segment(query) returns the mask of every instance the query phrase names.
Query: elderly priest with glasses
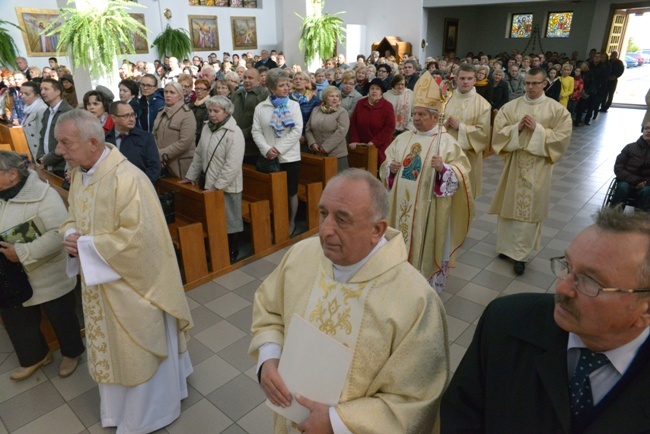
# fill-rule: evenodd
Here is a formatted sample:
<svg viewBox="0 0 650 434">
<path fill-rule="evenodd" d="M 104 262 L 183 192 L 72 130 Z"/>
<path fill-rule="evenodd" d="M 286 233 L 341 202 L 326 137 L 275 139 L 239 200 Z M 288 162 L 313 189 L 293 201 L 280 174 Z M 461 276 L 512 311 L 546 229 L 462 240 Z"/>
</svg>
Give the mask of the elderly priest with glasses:
<svg viewBox="0 0 650 434">
<path fill-rule="evenodd" d="M 650 216 L 646 213 L 625 214 L 616 210 L 606 209 L 597 214 L 595 223 L 578 234 L 562 257 L 551 259 L 551 268 L 557 279 L 555 294 L 521 294 L 498 298 L 487 307 L 477 327 L 473 340 L 444 395 L 441 410 L 442 433 L 638 433 L 650 431 L 650 341 L 649 337 L 650 308 Z"/>
</svg>

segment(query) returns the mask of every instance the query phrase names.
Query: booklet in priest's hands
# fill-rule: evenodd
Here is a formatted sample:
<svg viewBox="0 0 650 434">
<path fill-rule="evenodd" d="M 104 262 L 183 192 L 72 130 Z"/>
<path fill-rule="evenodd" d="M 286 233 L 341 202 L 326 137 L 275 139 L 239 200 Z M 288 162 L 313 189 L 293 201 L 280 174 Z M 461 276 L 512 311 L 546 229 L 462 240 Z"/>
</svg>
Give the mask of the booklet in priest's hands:
<svg viewBox="0 0 650 434">
<path fill-rule="evenodd" d="M 297 423 L 304 421 L 309 415 L 309 410 L 298 403 L 294 396 L 299 394 L 313 401 L 332 406 L 338 403 L 352 361 L 353 351 L 319 330 L 299 316 L 294 313 L 287 333 L 278 369 L 279 374 L 292 396 L 291 406 L 284 408 L 275 406 L 267 399 L 266 403 L 271 409 L 290 420 Z"/>
</svg>

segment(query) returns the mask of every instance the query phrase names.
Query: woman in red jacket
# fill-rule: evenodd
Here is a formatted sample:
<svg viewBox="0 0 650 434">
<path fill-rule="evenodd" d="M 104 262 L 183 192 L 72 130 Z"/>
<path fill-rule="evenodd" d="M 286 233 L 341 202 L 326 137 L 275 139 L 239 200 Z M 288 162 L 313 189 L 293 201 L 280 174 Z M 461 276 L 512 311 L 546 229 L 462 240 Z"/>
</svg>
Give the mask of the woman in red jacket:
<svg viewBox="0 0 650 434">
<path fill-rule="evenodd" d="M 375 78 L 367 85 L 368 95 L 358 101 L 350 121 L 350 142 L 349 147 L 353 150 L 358 146 L 369 146 L 374 145 L 378 150 L 378 165 L 381 165 L 385 159 L 385 151 L 392 141 L 392 134 L 395 128 L 395 117 L 392 104 L 383 98 L 383 94 L 385 90 L 381 79 Z"/>
</svg>

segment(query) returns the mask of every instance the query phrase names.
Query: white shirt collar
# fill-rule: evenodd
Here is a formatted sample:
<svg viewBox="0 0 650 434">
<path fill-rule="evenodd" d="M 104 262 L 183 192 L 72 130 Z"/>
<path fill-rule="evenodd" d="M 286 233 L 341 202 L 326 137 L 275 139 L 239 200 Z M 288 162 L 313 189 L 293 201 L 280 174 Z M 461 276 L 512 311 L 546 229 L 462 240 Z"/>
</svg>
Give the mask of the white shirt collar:
<svg viewBox="0 0 650 434">
<path fill-rule="evenodd" d="M 54 107 L 50 107 L 49 109 L 52 114 L 56 112 L 63 101 L 63 99 L 61 99 Z"/>
<path fill-rule="evenodd" d="M 624 375 L 625 373 L 636 356 L 638 350 L 646 340 L 650 334 L 650 327 L 644 330 L 641 334 L 631 341 L 617 348 L 603 352 L 620 375 Z M 576 335 L 570 332 L 567 349 L 578 348 L 586 348 L 586 346 L 582 340 Z"/>
<path fill-rule="evenodd" d="M 334 275 L 334 279 L 339 282 L 347 282 L 376 252 L 388 242 L 384 235 L 377 244 L 369 254 L 363 259 L 357 263 L 348 266 L 344 266 L 333 264 Z"/>
</svg>

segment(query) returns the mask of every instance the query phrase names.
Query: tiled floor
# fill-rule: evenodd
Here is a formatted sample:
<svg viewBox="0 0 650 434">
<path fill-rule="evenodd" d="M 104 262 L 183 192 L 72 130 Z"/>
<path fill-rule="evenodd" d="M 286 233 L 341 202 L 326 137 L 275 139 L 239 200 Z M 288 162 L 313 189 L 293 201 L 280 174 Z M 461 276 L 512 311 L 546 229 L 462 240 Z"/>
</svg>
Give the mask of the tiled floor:
<svg viewBox="0 0 650 434">
<path fill-rule="evenodd" d="M 496 217 L 486 213 L 503 166 L 501 160 L 493 156 L 486 159 L 484 169 L 484 195 L 476 202 L 476 216 L 452 276 L 442 297 L 447 310 L 451 348 L 451 367 L 455 369 L 471 339 L 478 319 L 487 303 L 500 295 L 522 292 L 553 292 L 554 282 L 547 258 L 560 255 L 577 232 L 590 223 L 590 217 L 600 206 L 611 177 L 614 159 L 624 145 L 637 139 L 644 112 L 640 110 L 611 109 L 609 113 L 600 115 L 592 125 L 579 127 L 574 131 L 569 152 L 554 168 L 549 217 L 544 223 L 542 246 L 523 276 L 516 277 L 509 262 L 496 258 Z M 280 261 L 285 251 L 279 251 L 187 293 L 195 324 L 189 348 L 195 370 L 190 379 L 189 396 L 184 402 L 181 417 L 161 432 L 178 433 L 270 433 L 271 413 L 263 403 L 264 397 L 255 380 L 254 363 L 246 354 L 250 340 L 251 304 L 255 290 Z M 57 377 L 60 354 L 56 353 L 54 362 L 26 381 L 14 383 L 8 377 L 18 363 L 6 333 L 0 329 L 0 434 L 8 432 L 26 434 L 55 433 L 113 433 L 114 429 L 101 429 L 98 392 L 84 365 L 66 380 Z"/>
</svg>

